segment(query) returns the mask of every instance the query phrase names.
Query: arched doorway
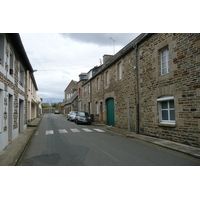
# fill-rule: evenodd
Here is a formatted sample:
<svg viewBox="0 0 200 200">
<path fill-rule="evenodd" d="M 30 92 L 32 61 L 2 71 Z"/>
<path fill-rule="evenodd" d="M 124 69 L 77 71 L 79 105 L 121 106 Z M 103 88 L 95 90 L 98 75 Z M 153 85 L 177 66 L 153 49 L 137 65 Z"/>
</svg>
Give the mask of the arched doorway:
<svg viewBox="0 0 200 200">
<path fill-rule="evenodd" d="M 115 121 L 114 108 L 114 99 L 112 98 L 110 98 L 106 100 L 107 110 L 107 124 L 111 126 L 114 126 L 115 125 Z"/>
</svg>

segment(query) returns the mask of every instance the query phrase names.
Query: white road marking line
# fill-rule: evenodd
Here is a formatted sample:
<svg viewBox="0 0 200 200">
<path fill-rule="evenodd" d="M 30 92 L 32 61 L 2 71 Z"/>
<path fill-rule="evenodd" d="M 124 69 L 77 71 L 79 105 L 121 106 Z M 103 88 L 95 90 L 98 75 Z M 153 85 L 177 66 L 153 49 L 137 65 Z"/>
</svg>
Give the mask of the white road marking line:
<svg viewBox="0 0 200 200">
<path fill-rule="evenodd" d="M 37 131 L 36 130 L 35 135 L 38 135 L 39 133 L 39 131 Z"/>
<path fill-rule="evenodd" d="M 69 132 L 65 129 L 59 129 L 58 131 L 62 134 L 63 133 L 67 133 Z"/>
<path fill-rule="evenodd" d="M 104 130 L 98 129 L 93 129 L 96 131 L 101 132 L 106 132 Z"/>
<path fill-rule="evenodd" d="M 77 129 L 71 129 L 72 132 L 81 132 Z"/>
<path fill-rule="evenodd" d="M 83 128 L 81 129 L 87 132 L 93 132 L 93 131 L 87 128 Z"/>
<path fill-rule="evenodd" d="M 116 161 L 117 162 L 119 162 L 119 160 L 118 160 L 112 156 L 108 153 L 103 150 L 95 145 L 96 144 L 91 143 L 92 145 L 96 147 L 96 148 L 104 153 L 112 159 Z"/>
<path fill-rule="evenodd" d="M 46 130 L 46 135 L 53 134 L 54 134 L 53 130 Z"/>
</svg>

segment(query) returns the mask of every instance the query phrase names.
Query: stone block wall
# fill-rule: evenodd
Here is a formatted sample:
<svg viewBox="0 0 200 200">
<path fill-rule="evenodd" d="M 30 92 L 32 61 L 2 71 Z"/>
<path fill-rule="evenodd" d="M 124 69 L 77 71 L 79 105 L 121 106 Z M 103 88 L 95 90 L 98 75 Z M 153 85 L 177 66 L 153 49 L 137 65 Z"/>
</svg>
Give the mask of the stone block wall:
<svg viewBox="0 0 200 200">
<path fill-rule="evenodd" d="M 200 34 L 155 34 L 139 46 L 139 85 L 140 91 L 139 95 L 140 101 L 140 132 L 146 134 L 187 144 L 198 147 L 200 146 L 200 78 Z M 168 125 L 163 125 L 159 123 L 159 116 L 157 99 L 162 96 L 173 96 L 175 105 L 175 125 L 172 126 Z M 160 64 L 160 57 L 159 52 L 163 47 L 168 46 L 169 52 L 169 63 L 170 69 L 169 74 L 161 75 Z"/>
<path fill-rule="evenodd" d="M 115 115 L 115 126 L 121 128 L 128 129 L 128 117 L 130 121 L 130 130 L 134 131 L 135 127 L 135 112 L 134 107 L 135 103 L 136 87 L 135 81 L 136 81 L 134 65 L 134 51 L 132 51 L 111 66 L 104 70 L 100 72 L 98 76 L 91 80 L 92 104 L 92 110 L 95 115 L 95 120 L 107 123 L 107 112 L 106 101 L 109 97 L 114 99 Z M 122 79 L 119 79 L 119 72 L 118 67 L 121 62 L 122 66 Z M 128 114 L 128 110 L 131 111 Z M 128 109 L 128 104 L 130 108 Z M 129 100 L 129 104 L 128 103 Z"/>
</svg>

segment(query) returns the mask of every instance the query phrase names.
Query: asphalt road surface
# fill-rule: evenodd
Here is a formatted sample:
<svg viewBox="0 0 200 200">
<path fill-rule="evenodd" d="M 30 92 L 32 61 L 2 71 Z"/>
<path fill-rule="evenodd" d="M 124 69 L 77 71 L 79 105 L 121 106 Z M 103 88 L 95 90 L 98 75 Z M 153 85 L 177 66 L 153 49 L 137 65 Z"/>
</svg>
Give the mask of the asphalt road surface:
<svg viewBox="0 0 200 200">
<path fill-rule="evenodd" d="M 101 126 L 85 125 L 77 125 L 73 122 L 69 122 L 66 117 L 60 114 L 45 114 L 43 117 L 37 130 L 31 139 L 23 155 L 18 164 L 20 166 L 200 166 L 200 160 L 194 158 L 181 153 L 136 139 L 123 137 L 117 134 L 101 129 Z"/>
</svg>

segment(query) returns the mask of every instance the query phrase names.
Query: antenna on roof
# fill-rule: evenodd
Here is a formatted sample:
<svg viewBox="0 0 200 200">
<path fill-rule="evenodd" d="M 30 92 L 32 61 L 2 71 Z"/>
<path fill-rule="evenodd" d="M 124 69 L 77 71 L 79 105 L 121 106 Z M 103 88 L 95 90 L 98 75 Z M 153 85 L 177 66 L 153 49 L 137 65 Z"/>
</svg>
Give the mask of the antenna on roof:
<svg viewBox="0 0 200 200">
<path fill-rule="evenodd" d="M 115 53 L 115 44 L 116 40 L 114 40 L 111 36 L 110 38 L 113 42 L 113 56 Z"/>
<path fill-rule="evenodd" d="M 102 59 L 99 59 L 100 65 L 102 65 Z"/>
</svg>

